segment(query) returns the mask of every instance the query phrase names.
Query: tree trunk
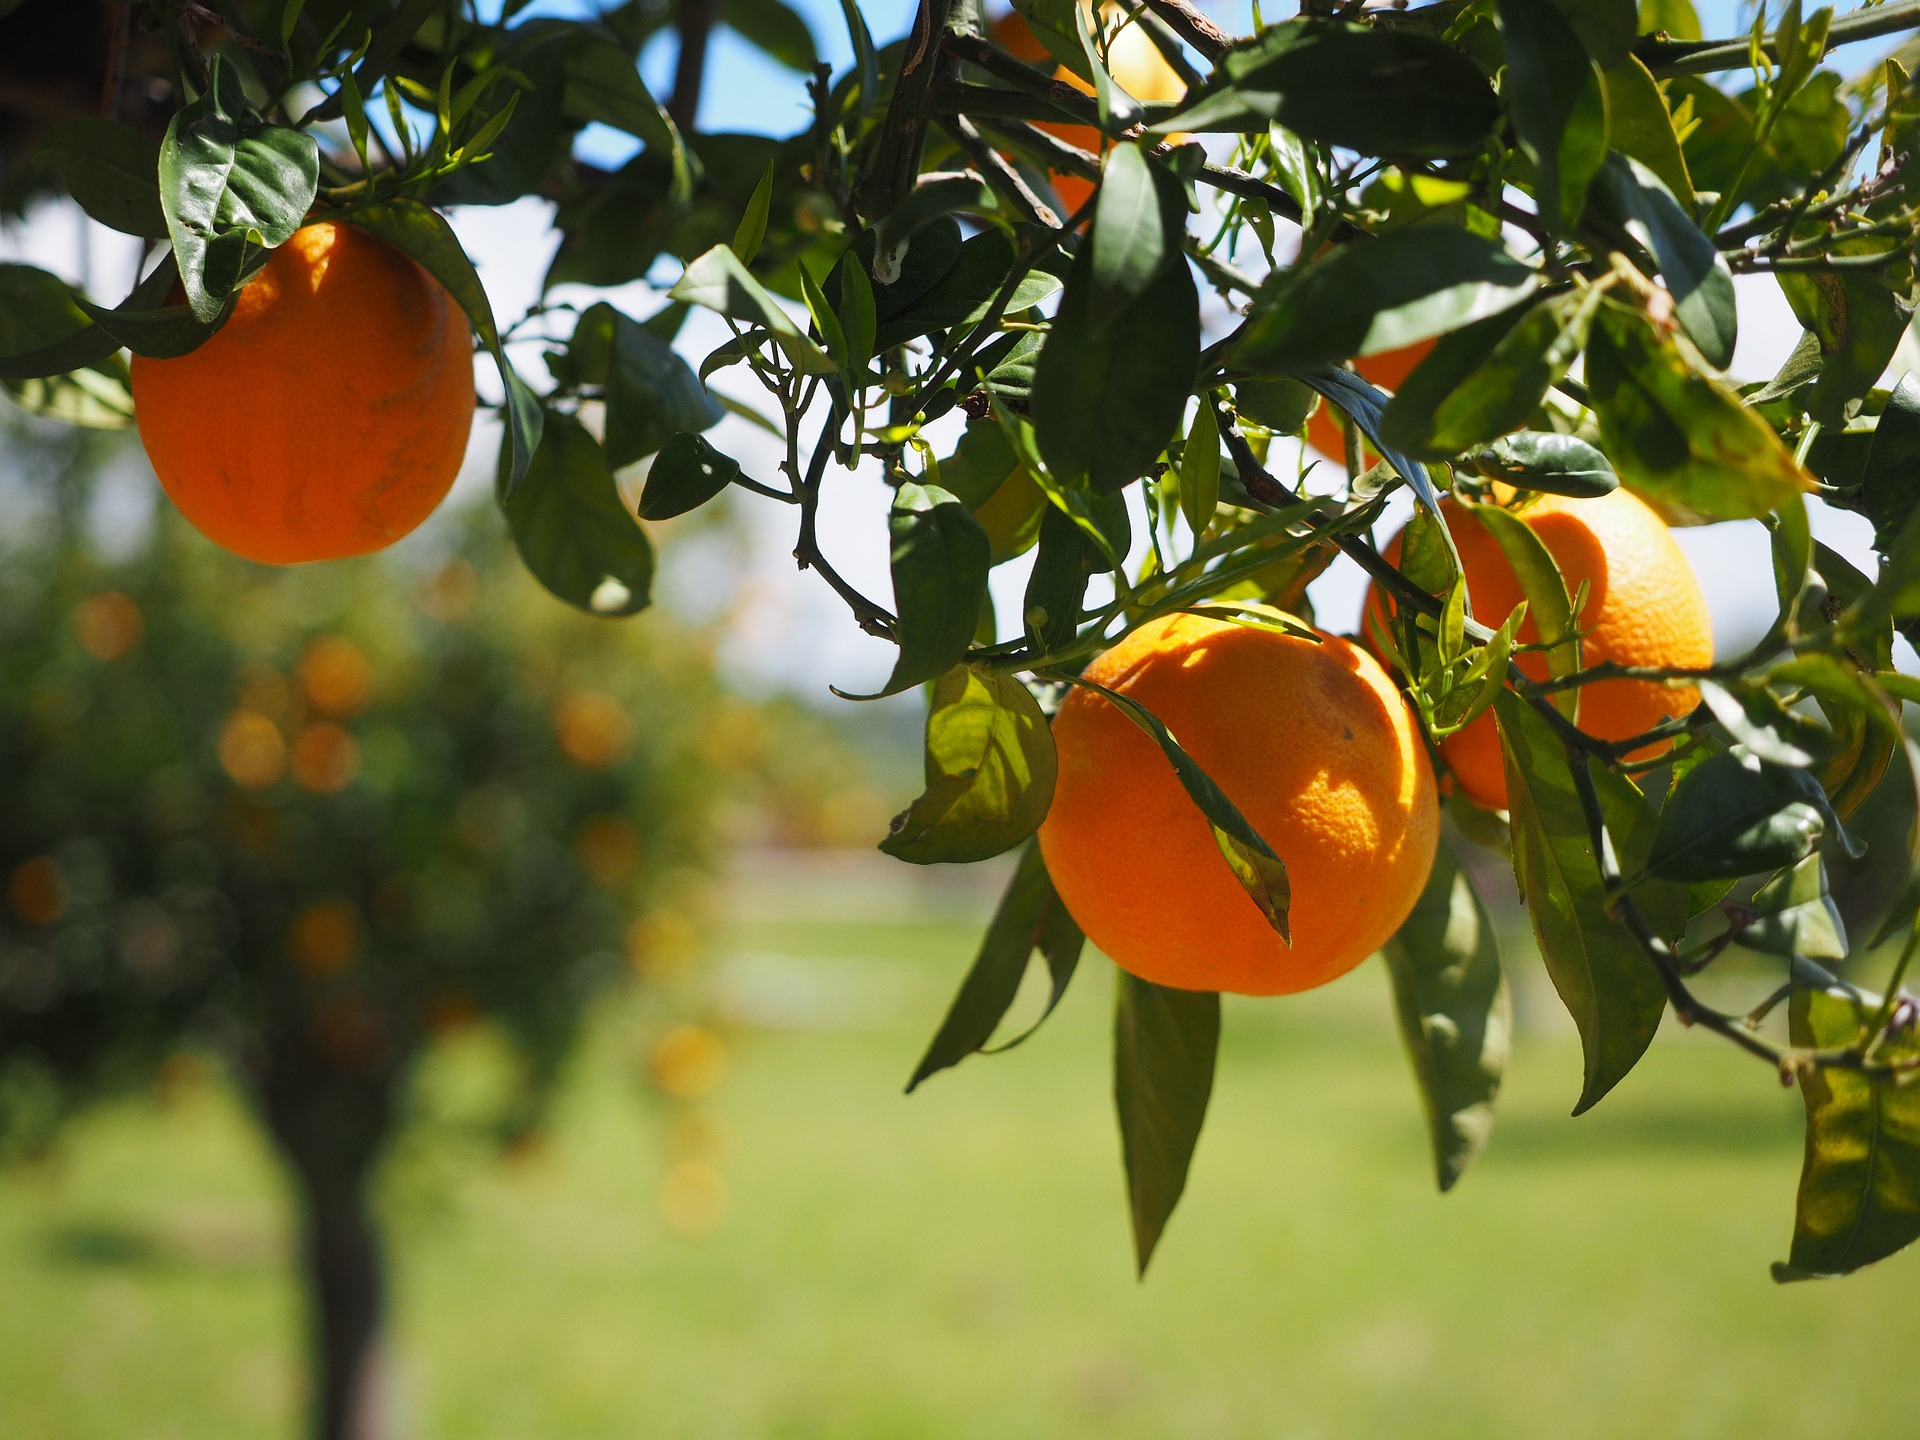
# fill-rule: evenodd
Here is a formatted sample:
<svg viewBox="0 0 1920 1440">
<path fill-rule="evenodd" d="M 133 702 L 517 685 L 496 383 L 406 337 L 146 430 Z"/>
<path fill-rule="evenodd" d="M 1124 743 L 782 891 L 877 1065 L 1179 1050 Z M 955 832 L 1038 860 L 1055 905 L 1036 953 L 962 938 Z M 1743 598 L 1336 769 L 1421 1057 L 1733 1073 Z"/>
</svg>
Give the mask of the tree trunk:
<svg viewBox="0 0 1920 1440">
<path fill-rule="evenodd" d="M 304 1188 L 300 1263 L 309 1309 L 309 1342 L 312 1359 L 310 1432 L 313 1440 L 385 1440 L 387 1411 L 381 1355 L 385 1300 L 384 1259 L 379 1234 L 367 1207 L 363 1185 L 347 1190 L 308 1187 Z"/>
<path fill-rule="evenodd" d="M 383 1247 L 368 1201 L 370 1182 L 392 1121 L 394 1072 L 385 1068 L 343 1073 L 296 1044 L 268 1055 L 253 1075 L 255 1094 L 296 1189 L 300 1223 L 299 1272 L 308 1306 L 310 1431 L 311 1440 L 386 1440 L 389 1430 L 382 1359 L 385 1282 Z"/>
</svg>

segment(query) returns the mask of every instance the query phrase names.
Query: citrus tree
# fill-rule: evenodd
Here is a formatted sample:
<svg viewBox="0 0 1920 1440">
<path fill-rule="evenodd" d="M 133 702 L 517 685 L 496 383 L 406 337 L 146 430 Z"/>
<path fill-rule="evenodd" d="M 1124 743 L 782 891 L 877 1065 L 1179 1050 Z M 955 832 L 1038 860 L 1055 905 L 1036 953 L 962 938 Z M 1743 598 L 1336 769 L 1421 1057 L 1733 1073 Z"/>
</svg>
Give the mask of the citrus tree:
<svg viewBox="0 0 1920 1440">
<path fill-rule="evenodd" d="M 1444 1189 L 1486 1139 L 1505 1055 L 1508 1002 L 1492 931 L 1457 846 L 1509 853 L 1546 968 L 1584 1043 L 1583 1111 L 1630 1073 L 1669 1010 L 1804 1092 L 1808 1143 L 1785 1278 L 1850 1272 L 1920 1235 L 1920 1045 L 1903 979 L 1916 942 L 1920 868 L 1868 935 L 1844 936 L 1826 872 L 1865 796 L 1914 775 L 1893 637 L 1920 617 L 1920 380 L 1878 387 L 1912 311 L 1916 121 L 1907 45 L 1920 3 L 1754 6 L 1750 33 L 1704 39 L 1688 0 L 1316 0 L 1237 37 L 1185 0 L 1020 0 L 1012 22 L 965 0 L 922 0 L 908 34 L 882 46 L 844 0 L 851 66 L 821 65 L 807 24 L 777 0 L 620 4 L 582 21 L 438 0 L 151 0 L 93 12 L 94 43 L 74 47 L 93 111 L 11 143 L 98 221 L 152 240 L 155 260 L 128 296 L 75 294 L 48 274 L 9 268 L 3 377 L 29 407 L 83 421 L 140 423 L 162 480 L 190 515 L 203 484 L 174 452 L 184 401 L 144 399 L 140 374 L 235 375 L 297 315 L 275 298 L 344 227 L 406 255 L 457 301 L 497 373 L 499 509 L 528 568 L 562 601 L 611 617 L 647 604 L 651 542 L 619 500 L 613 472 L 646 461 L 640 520 L 668 520 L 731 491 L 792 515 L 795 557 L 898 654 L 879 695 L 927 689 L 927 786 L 882 845 L 908 863 L 967 863 L 1017 851 L 1012 882 L 913 1083 L 990 1046 L 1036 951 L 1059 999 L 1089 938 L 1119 962 L 1114 1081 L 1138 1261 L 1144 1266 L 1181 1191 L 1211 1090 L 1222 989 L 1274 995 L 1326 982 L 1383 946 Z M 533 196 L 553 205 L 552 287 L 671 281 L 653 314 L 549 303 L 503 330 L 440 208 Z M 1770 535 L 1778 613 L 1745 654 L 1713 656 L 1702 597 L 1666 526 L 1759 520 Z M 706 40 L 721 22 L 806 76 L 813 119 L 790 137 L 697 131 Z M 867 594 L 834 569 L 818 542 L 822 493 L 864 465 L 887 476 L 892 595 Z M 1735 275 L 1772 277 L 1806 333 L 1773 380 L 1734 385 Z M 724 372 L 752 390 L 783 448 L 775 470 L 752 476 L 705 436 L 723 408 L 703 382 Z M 375 409 L 329 410 L 331 370 L 317 363 L 273 404 L 199 424 L 351 430 Z M 1358 644 L 1315 629 L 1306 586 L 1332 563 L 1360 567 L 1376 589 Z M 1811 498 L 1867 516 L 1882 564 L 1868 576 L 1811 535 Z M 1734 947 L 1772 958 L 1748 1010 L 1708 1003 L 1697 978 Z M 650 95 L 635 56 L 663 26 L 678 32 L 673 95 Z M 636 158 L 605 172 L 572 153 L 588 123 L 633 136 Z M 1881 994 L 1862 989 L 1842 963 L 1894 936 L 1902 948 Z M 705 354 L 673 348 L 689 306 L 720 316 L 727 338 Z M 989 572 L 1017 560 L 1029 574 L 1018 615 L 991 615 Z M 240 477 L 276 505 L 306 481 L 293 461 Z M 546 338 L 545 376 L 516 373 L 505 335 Z M 1403 490 L 1413 518 L 1384 549 L 1373 527 Z"/>
<path fill-rule="evenodd" d="M 514 1077 L 490 1111 L 475 1106 L 476 1139 L 510 1144 L 529 1136 L 593 1001 L 628 976 L 659 916 L 684 911 L 686 877 L 708 854 L 716 785 L 696 743 L 716 702 L 699 653 L 666 635 L 646 637 L 524 602 L 528 586 L 494 534 L 480 533 L 413 584 L 378 561 L 329 572 L 267 571 L 219 558 L 175 519 L 132 559 L 105 566 L 80 542 L 91 464 L 80 448 L 13 434 L 5 442 L 10 467 L 56 470 L 64 501 L 43 533 L 0 546 L 0 774 L 0 1158 L 34 1151 L 91 1102 L 149 1085 L 184 1044 L 221 1056 L 284 1164 L 299 1213 L 299 1267 L 310 1305 L 315 1435 L 381 1433 L 380 1340 L 385 1271 L 368 1189 L 379 1162 L 416 1109 L 408 1082 L 434 1040 L 485 1022 L 513 1051 Z"/>
</svg>

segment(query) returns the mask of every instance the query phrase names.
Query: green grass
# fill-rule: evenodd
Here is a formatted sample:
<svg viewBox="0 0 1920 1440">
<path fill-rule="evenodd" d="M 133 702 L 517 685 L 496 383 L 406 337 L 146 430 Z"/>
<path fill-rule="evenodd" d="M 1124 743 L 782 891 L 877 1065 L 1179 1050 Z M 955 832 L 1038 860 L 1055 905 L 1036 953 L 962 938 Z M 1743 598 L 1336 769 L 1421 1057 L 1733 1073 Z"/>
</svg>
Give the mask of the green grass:
<svg viewBox="0 0 1920 1440">
<path fill-rule="evenodd" d="M 1451 1197 L 1432 1193 L 1421 1127 L 1376 966 L 1308 998 L 1229 1005 L 1220 1081 L 1188 1194 L 1144 1286 L 1132 1279 L 1107 1089 L 1107 967 L 1091 961 L 1058 1017 L 1023 1050 L 966 1064 L 905 1099 L 898 1090 L 971 948 L 971 925 L 746 925 L 730 990 L 737 1009 L 794 1023 L 734 1029 L 732 1073 L 714 1099 L 731 1208 L 717 1232 L 689 1239 L 664 1225 L 655 1197 L 669 1156 L 666 1116 L 634 1081 L 630 1037 L 619 1021 L 581 1062 L 545 1151 L 510 1165 L 408 1163 L 394 1189 L 396 1395 L 405 1434 L 463 1440 L 620 1437 L 1263 1437 L 1687 1437 L 1818 1434 L 1830 1440 L 1906 1433 L 1920 1317 L 1911 1255 L 1843 1282 L 1776 1288 L 1765 1265 L 1784 1253 L 1798 1160 L 1799 1099 L 1721 1042 L 1668 1027 L 1640 1069 L 1590 1116 L 1567 1118 L 1579 1077 L 1578 1045 L 1535 987 L 1491 1147 Z M 53 1168 L 0 1178 L 0 1429 L 3 1440 L 294 1436 L 299 1308 L 286 1274 L 282 1190 L 261 1145 L 225 1092 L 207 1084 L 166 1106 L 125 1105 L 88 1121 Z"/>
</svg>

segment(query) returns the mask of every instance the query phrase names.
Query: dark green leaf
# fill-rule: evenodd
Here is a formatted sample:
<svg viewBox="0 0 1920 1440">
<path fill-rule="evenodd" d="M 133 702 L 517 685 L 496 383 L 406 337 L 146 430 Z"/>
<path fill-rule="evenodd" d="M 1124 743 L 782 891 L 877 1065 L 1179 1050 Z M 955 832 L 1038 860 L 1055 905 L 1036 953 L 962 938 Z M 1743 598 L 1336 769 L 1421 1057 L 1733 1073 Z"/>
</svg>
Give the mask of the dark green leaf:
<svg viewBox="0 0 1920 1440">
<path fill-rule="evenodd" d="M 1639 58 L 1628 56 L 1623 62 L 1605 66 L 1608 116 L 1608 140 L 1611 147 L 1647 166 L 1662 181 L 1688 214 L 1695 214 L 1695 192 L 1662 88 Z"/>
<path fill-rule="evenodd" d="M 723 410 L 673 347 L 646 327 L 601 302 L 587 312 L 580 324 L 600 319 L 603 311 L 610 330 L 605 387 L 605 446 L 609 464 L 618 469 L 661 449 L 675 432 L 697 432 L 709 428 L 723 416 Z"/>
<path fill-rule="evenodd" d="M 1426 1112 L 1439 1190 L 1449 1190 L 1484 1144 L 1494 1121 L 1494 1105 L 1508 1055 L 1511 1025 L 1511 999 L 1501 969 L 1495 928 L 1449 842 L 1441 844 L 1432 870 L 1414 910 L 1382 952 L 1390 976 L 1399 1026 Z"/>
<path fill-rule="evenodd" d="M 1158 986 L 1118 970 L 1115 1021 L 1115 1094 L 1138 1267 L 1142 1274 L 1183 1191 L 1211 1092 L 1219 1038 L 1219 997 L 1215 993 L 1179 991 Z"/>
<path fill-rule="evenodd" d="M 810 74 L 818 58 L 815 42 L 805 17 L 781 0 L 725 0 L 721 18 L 750 43 L 786 67 L 802 74 Z"/>
<path fill-rule="evenodd" d="M 1828 502 L 1862 514 L 1874 524 L 1874 548 L 1887 554 L 1910 517 L 1920 510 L 1920 376 L 1904 375 L 1886 402 L 1873 430 L 1866 435 L 1858 469 L 1851 477 L 1852 493 L 1825 497 Z M 1810 458 L 1817 463 L 1823 458 L 1823 446 L 1833 443 L 1825 435 L 1815 442 Z M 1839 476 L 1827 475 L 1837 484 Z"/>
<path fill-rule="evenodd" d="M 1023 621 L 1031 643 L 1040 655 L 1050 654 L 1070 644 L 1075 635 L 1085 591 L 1092 575 L 1107 568 L 1098 548 L 1066 512 L 1049 503 L 1042 514 L 1035 561 L 1023 597 Z"/>
<path fill-rule="evenodd" d="M 683 275 L 669 293 L 670 298 L 694 304 L 768 330 L 796 368 L 807 374 L 831 375 L 839 369 L 820 346 L 805 336 L 787 312 L 724 244 L 715 246 L 688 264 Z"/>
<path fill-rule="evenodd" d="M 986 594 L 991 559 L 989 540 L 978 522 L 955 496 L 936 486 L 907 482 L 898 488 L 889 517 L 892 577 L 899 619 L 895 636 L 900 652 L 892 673 L 879 695 L 894 694 L 944 673 L 960 660 L 972 642 Z"/>
<path fill-rule="evenodd" d="M 750 267 L 758 253 L 765 236 L 768 220 L 774 181 L 775 163 L 769 159 L 760 181 L 755 188 L 735 232 L 731 247 L 742 264 Z"/>
<path fill-rule="evenodd" d="M 1493 504 L 1464 506 L 1466 512 L 1493 537 L 1515 575 L 1542 645 L 1549 647 L 1545 655 L 1550 676 L 1559 677 L 1579 671 L 1582 654 L 1571 599 L 1555 558 L 1522 516 Z M 1563 692 L 1553 697 L 1554 704 L 1572 719 L 1576 711 L 1575 692 Z M 1487 621 L 1504 621 L 1506 617 L 1487 616 Z"/>
<path fill-rule="evenodd" d="M 1708 679 L 1698 683 L 1701 694 L 1712 714 L 1736 741 L 1762 760 L 1784 766 L 1808 767 L 1833 750 L 1833 736 L 1816 721 L 1789 709 L 1764 685 L 1745 685 L 1734 691 Z"/>
<path fill-rule="evenodd" d="M 1087 246 L 1074 267 L 1034 374 L 1032 412 L 1037 444 L 1050 470 L 1064 483 L 1105 493 L 1119 490 L 1144 474 L 1179 428 L 1198 367 L 1200 340 L 1198 296 L 1186 263 L 1171 263 L 1140 298 L 1098 326 L 1093 322 L 1094 288 Z"/>
<path fill-rule="evenodd" d="M 1552 5 L 1572 28 L 1588 53 L 1602 66 L 1616 65 L 1627 57 L 1638 30 L 1638 15 L 1635 0 L 1549 0 Z"/>
<path fill-rule="evenodd" d="M 584 34 L 568 48 L 565 60 L 564 114 L 575 120 L 603 123 L 641 140 L 649 149 L 670 160 L 672 177 L 670 196 L 678 204 L 691 198 L 695 177 L 694 164 L 676 124 L 649 91 L 638 70 L 634 57 L 618 45 Z"/>
<path fill-rule="evenodd" d="M 1690 771 L 1678 784 L 1663 813 L 1648 861 L 1651 870 L 1670 879 L 1697 880 L 1738 877 L 1793 865 L 1805 858 L 1828 832 L 1827 803 L 1818 781 L 1801 768 L 1764 763 L 1756 757 L 1736 750 L 1714 756 Z"/>
<path fill-rule="evenodd" d="M 1605 94 L 1600 76 L 1569 19 L 1545 0 L 1499 0 L 1498 8 L 1507 62 L 1502 81 L 1503 95 L 1520 146 L 1534 166 L 1536 202 L 1540 216 L 1550 229 L 1563 232 L 1579 218 L 1587 190 L 1606 155 L 1607 118 Z"/>
<path fill-rule="evenodd" d="M 1607 913 L 1604 887 L 1568 756 L 1546 721 L 1510 690 L 1502 689 L 1494 700 L 1505 755 L 1516 874 L 1550 978 L 1581 1034 L 1586 1073 L 1575 1115 L 1592 1107 L 1632 1069 L 1656 1033 L 1666 1004 L 1665 991 L 1652 962 L 1628 931 Z M 1645 798 L 1629 779 L 1596 767 L 1591 772 L 1603 817 L 1624 874 L 1641 869 L 1655 823 Z M 1683 886 L 1657 881 L 1638 886 L 1634 896 L 1657 934 L 1672 940 L 1686 927 L 1688 894 Z"/>
<path fill-rule="evenodd" d="M 1090 245 L 1088 317 L 1094 333 L 1149 291 L 1168 266 L 1181 259 L 1187 213 L 1178 177 L 1148 158 L 1139 142 L 1126 142 L 1108 152 L 1097 196 Z"/>
<path fill-rule="evenodd" d="M 1186 752 L 1165 725 L 1133 698 L 1081 677 L 1072 682 L 1097 693 L 1118 708 L 1158 744 L 1187 793 L 1207 820 L 1220 853 L 1239 883 L 1283 941 L 1290 941 L 1290 884 L 1284 863 L 1219 787 Z"/>
<path fill-rule="evenodd" d="M 1807 1138 L 1789 1260 L 1773 1267 L 1773 1277 L 1780 1282 L 1849 1273 L 1900 1250 L 1920 1236 L 1920 1087 L 1838 1067 L 1806 1072 L 1799 1078 L 1807 1114 Z M 1789 1010 L 1791 1038 L 1796 1047 L 1832 1049 L 1856 1044 L 1863 1024 L 1854 1000 L 1846 994 L 1802 989 L 1794 993 Z M 1881 1058 L 1911 1062 L 1920 1051 L 1910 1036 L 1881 1049 Z"/>
<path fill-rule="evenodd" d="M 1608 305 L 1596 314 L 1587 354 L 1587 381 L 1600 425 L 1602 448 L 1626 482 L 1674 522 L 1762 517 L 1813 486 L 1767 422 L 1716 381 L 1692 368 L 1670 338 L 1656 333 L 1644 317 Z"/>
<path fill-rule="evenodd" d="M 1230 359 L 1237 368 L 1253 372 L 1294 373 L 1351 358 L 1404 347 L 1507 309 L 1525 298 L 1540 283 L 1538 273 L 1506 253 L 1497 242 L 1462 229 L 1439 225 L 1411 227 L 1345 246 L 1303 269 L 1276 272 L 1263 288 Z"/>
<path fill-rule="evenodd" d="M 416 261 L 452 295 L 495 360 L 503 386 L 503 404 L 512 454 L 504 494 L 511 499 L 526 472 L 540 441 L 545 411 L 507 358 L 486 292 L 471 262 L 447 221 L 430 207 L 405 199 L 393 199 L 346 212 L 342 217 L 370 231 Z"/>
<path fill-rule="evenodd" d="M 1402 27 L 1368 27 L 1322 20 L 1299 20 L 1271 26 L 1262 35 L 1227 52 L 1215 73 L 1221 77 L 1194 105 L 1153 127 L 1157 132 L 1265 131 L 1275 123 L 1303 138 L 1374 154 L 1418 158 L 1469 154 L 1480 149 L 1499 121 L 1499 104 L 1483 74 L 1465 55 L 1429 36 Z"/>
<path fill-rule="evenodd" d="M 1303 374 L 1300 378 L 1344 411 L 1385 459 L 1407 482 L 1430 512 L 1438 509 L 1438 494 L 1424 465 L 1397 449 L 1385 435 L 1383 425 L 1388 396 L 1352 371 L 1333 367 L 1322 367 Z"/>
<path fill-rule="evenodd" d="M 1595 301 L 1567 293 L 1527 306 L 1516 306 L 1443 336 L 1395 393 L 1382 422 L 1386 437 L 1422 461 L 1445 459 L 1506 433 L 1527 421 L 1541 403 L 1549 387 L 1561 380 L 1585 343 Z"/>
<path fill-rule="evenodd" d="M 1048 723 L 1027 687 L 1012 674 L 961 664 L 939 678 L 930 697 L 925 744 L 925 792 L 894 821 L 890 835 L 879 848 L 896 858 L 920 864 L 979 861 L 1004 852 L 1031 836 L 1048 813 L 1058 765 Z"/>
<path fill-rule="evenodd" d="M 1318 393 L 1295 377 L 1281 377 L 1269 379 L 1247 379 L 1236 382 L 1233 387 L 1235 406 L 1240 415 L 1279 434 L 1297 434 L 1304 425 L 1319 399 Z"/>
<path fill-rule="evenodd" d="M 1600 450 L 1575 436 L 1555 432 L 1525 431 L 1504 436 L 1470 457 L 1466 467 L 1483 476 L 1505 480 L 1514 485 L 1542 492 L 1591 499 L 1611 492 L 1619 485 L 1619 479 Z"/>
<path fill-rule="evenodd" d="M 1695 224 L 1657 175 L 1640 162 L 1616 152 L 1609 154 L 1593 189 L 1593 208 L 1654 256 L 1675 302 L 1675 312 L 1686 333 L 1711 365 L 1723 369 L 1731 363 L 1738 329 L 1733 277 L 1714 244 Z"/>
<path fill-rule="evenodd" d="M 654 522 L 672 518 L 697 508 L 720 494 L 740 474 L 739 462 L 720 452 L 698 434 L 682 432 L 669 436 L 649 468 L 638 511 L 640 518 Z"/>
<path fill-rule="evenodd" d="M 150 136 L 120 122 L 98 117 L 80 117 L 58 122 L 45 133 L 36 157 L 56 171 L 77 203 L 94 219 L 118 231 L 146 238 L 164 236 L 169 232 L 158 189 L 159 146 Z"/>
<path fill-rule="evenodd" d="M 311 134 L 263 123 L 248 105 L 235 70 L 217 53 L 210 61 L 207 93 L 175 114 L 161 147 L 158 164 L 160 198 L 187 302 L 197 320 L 212 322 L 240 283 L 250 247 L 272 249 L 284 243 L 301 225 L 315 197 L 318 180 L 318 147 Z"/>
<path fill-rule="evenodd" d="M 1797 317 L 1819 344 L 1820 362 L 1818 377 L 1803 402 L 1808 413 L 1825 426 L 1838 427 L 1860 409 L 1863 400 L 1890 363 L 1913 314 L 1913 272 L 1911 262 L 1901 259 L 1872 269 L 1832 272 L 1782 273 L 1777 279 Z M 1903 243 L 1892 236 L 1836 245 L 1834 254 L 1857 256 L 1888 253 Z"/>
<path fill-rule="evenodd" d="M 1055 892 L 1036 841 L 1026 847 L 981 942 L 981 946 L 947 1014 L 905 1088 L 910 1092 L 932 1075 L 984 1049 L 1015 998 L 1033 952 L 1039 949 L 1049 969 L 1053 987 L 1044 1013 L 1027 1032 L 997 1049 L 1011 1048 L 1041 1023 L 1060 1001 L 1075 970 L 1083 945 L 1083 936 Z"/>
<path fill-rule="evenodd" d="M 73 347 L 74 342 L 94 328 L 64 281 L 44 271 L 24 265 L 0 264 L 0 356 L 20 356 Z M 25 410 L 59 422 L 97 428 L 123 428 L 132 423 L 133 411 L 126 365 L 110 348 L 99 359 L 61 374 L 0 378 L 13 400 Z"/>
<path fill-rule="evenodd" d="M 1199 536 L 1211 521 L 1219 503 L 1221 463 L 1218 419 L 1209 396 L 1203 395 L 1181 451 L 1179 474 L 1179 499 L 1182 512 L 1195 537 Z"/>
<path fill-rule="evenodd" d="M 1844 923 L 1829 891 L 1826 868 L 1821 857 L 1814 854 L 1757 890 L 1751 903 L 1756 918 L 1738 931 L 1738 942 L 1749 949 L 1785 956 L 1838 963 L 1846 958 L 1848 948 Z"/>
<path fill-rule="evenodd" d="M 624 504 L 598 442 L 570 415 L 547 414 L 539 446 L 521 484 L 508 495 L 505 481 L 510 459 L 502 454 L 502 503 L 517 550 L 530 571 L 555 596 L 589 613 L 611 617 L 635 614 L 649 603 L 654 564 L 651 544 Z"/>
</svg>

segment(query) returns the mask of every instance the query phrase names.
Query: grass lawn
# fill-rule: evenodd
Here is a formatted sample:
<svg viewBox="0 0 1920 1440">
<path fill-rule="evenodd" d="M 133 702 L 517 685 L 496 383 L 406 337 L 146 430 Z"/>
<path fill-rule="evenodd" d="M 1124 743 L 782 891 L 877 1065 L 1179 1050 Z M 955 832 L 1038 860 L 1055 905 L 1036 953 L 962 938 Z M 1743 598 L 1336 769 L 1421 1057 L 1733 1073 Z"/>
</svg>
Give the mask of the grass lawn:
<svg viewBox="0 0 1920 1440">
<path fill-rule="evenodd" d="M 1579 1048 L 1535 985 L 1491 1147 L 1451 1197 L 1432 1193 L 1421 1126 L 1376 964 L 1316 996 L 1228 1006 L 1221 1075 L 1188 1195 L 1143 1286 L 1132 1278 L 1107 1087 L 1108 967 L 1091 958 L 1059 1015 L 1023 1050 L 966 1064 L 905 1099 L 899 1089 L 970 951 L 975 925 L 952 920 L 845 923 L 761 919 L 735 926 L 721 991 L 744 1021 L 729 1031 L 733 1063 L 700 1143 L 728 1183 L 728 1213 L 713 1233 L 690 1238 L 663 1222 L 658 1191 L 675 1143 L 664 1108 L 634 1081 L 630 1019 L 618 1018 L 581 1062 L 546 1148 L 514 1163 L 475 1165 L 444 1146 L 402 1159 L 389 1190 L 396 1266 L 396 1393 L 404 1435 L 465 1440 L 594 1440 L 598 1437 L 1186 1437 L 1659 1437 L 1818 1434 L 1831 1440 L 1907 1433 L 1919 1320 L 1912 1255 L 1846 1281 L 1776 1288 L 1765 1265 L 1784 1254 L 1799 1156 L 1799 1100 L 1721 1042 L 1668 1027 L 1641 1068 L 1591 1115 L 1571 1121 Z M 299 1329 L 279 1183 L 259 1142 L 222 1088 L 206 1083 L 163 1106 L 130 1103 L 89 1120 L 54 1165 L 0 1177 L 0 1434 L 14 1440 L 290 1437 L 297 1433 Z"/>
</svg>

